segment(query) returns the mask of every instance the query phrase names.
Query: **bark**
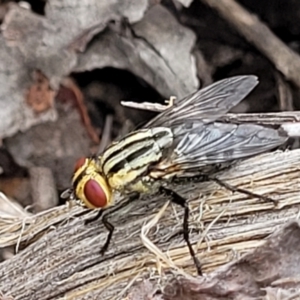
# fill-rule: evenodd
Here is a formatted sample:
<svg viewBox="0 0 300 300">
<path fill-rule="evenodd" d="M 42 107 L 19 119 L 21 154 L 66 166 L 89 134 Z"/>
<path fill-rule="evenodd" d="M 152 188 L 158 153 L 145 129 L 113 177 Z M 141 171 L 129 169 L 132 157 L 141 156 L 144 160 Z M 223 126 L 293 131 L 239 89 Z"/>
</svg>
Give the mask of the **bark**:
<svg viewBox="0 0 300 300">
<path fill-rule="evenodd" d="M 191 275 L 197 274 L 181 234 L 183 211 L 180 207 L 170 204 L 166 209 L 162 210 L 166 200 L 163 194 L 141 198 L 132 202 L 126 207 L 112 214 L 109 220 L 116 227 L 110 247 L 104 256 L 99 255 L 99 251 L 105 240 L 107 232 L 100 220 L 85 226 L 83 221 L 95 214 L 78 206 L 64 205 L 29 217 L 11 218 L 0 218 L 0 247 L 19 246 L 19 253 L 0 264 L 0 290 L 6 297 L 11 296 L 15 299 L 29 300 L 69 299 L 123 299 L 131 286 L 143 278 L 148 279 L 155 289 L 166 284 L 170 278 L 180 274 L 186 280 L 191 280 Z M 208 274 L 219 267 L 264 244 L 265 238 L 288 221 L 297 218 L 300 200 L 299 183 L 300 172 L 298 164 L 300 157 L 300 150 L 282 152 L 278 151 L 262 155 L 234 164 L 231 169 L 219 173 L 217 177 L 230 184 L 262 195 L 266 195 L 276 200 L 277 204 L 256 198 L 252 198 L 240 193 L 233 193 L 212 182 L 193 183 L 189 182 L 174 186 L 175 190 L 188 199 L 191 212 L 190 216 L 191 240 L 203 267 L 203 271 Z M 212 299 L 195 297 L 189 299 Z M 291 256 L 298 256 L 298 250 Z M 139 299 L 152 299 L 147 296 Z M 130 294 L 131 299 L 138 299 Z M 155 217 L 154 221 L 149 223 Z"/>
</svg>

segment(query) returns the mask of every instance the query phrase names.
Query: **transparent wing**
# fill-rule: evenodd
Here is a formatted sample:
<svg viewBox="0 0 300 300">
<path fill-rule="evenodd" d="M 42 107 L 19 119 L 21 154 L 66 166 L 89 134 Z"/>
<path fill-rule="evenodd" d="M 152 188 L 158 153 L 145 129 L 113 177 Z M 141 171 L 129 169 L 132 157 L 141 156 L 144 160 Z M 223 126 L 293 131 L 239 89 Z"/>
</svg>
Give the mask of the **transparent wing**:
<svg viewBox="0 0 300 300">
<path fill-rule="evenodd" d="M 196 92 L 178 101 L 175 101 L 174 105 L 154 118 L 143 127 L 170 127 L 174 125 L 179 124 L 187 120 L 191 121 L 195 120 L 200 121 L 204 124 L 214 121 L 229 111 L 233 107 L 235 106 L 249 94 L 258 83 L 257 77 L 252 75 L 246 76 L 236 76 L 219 81 Z"/>
<path fill-rule="evenodd" d="M 207 165 L 221 163 L 247 157 L 268 151 L 284 143 L 288 138 L 284 136 L 281 136 L 277 130 L 252 124 L 240 124 L 240 125 L 215 122 L 204 126 L 200 123 L 188 124 L 184 124 L 174 130 L 176 145 L 171 154 L 162 164 L 166 169 L 175 166 L 182 170 L 203 167 Z"/>
</svg>

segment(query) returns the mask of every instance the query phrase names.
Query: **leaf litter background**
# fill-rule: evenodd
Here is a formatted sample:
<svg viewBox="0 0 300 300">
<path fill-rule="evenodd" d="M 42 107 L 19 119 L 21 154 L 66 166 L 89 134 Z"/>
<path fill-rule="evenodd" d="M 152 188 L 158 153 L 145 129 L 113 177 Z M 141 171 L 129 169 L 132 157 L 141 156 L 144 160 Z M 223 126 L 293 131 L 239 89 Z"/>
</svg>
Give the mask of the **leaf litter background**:
<svg viewBox="0 0 300 300">
<path fill-rule="evenodd" d="M 235 20 L 231 23 L 228 19 L 233 18 L 224 8 L 235 1 L 166 1 L 126 0 L 122 1 L 74 0 L 50 0 L 26 2 L 1 1 L 0 8 L 1 27 L 0 40 L 0 134 L 2 145 L 0 151 L 0 165 L 1 169 L 0 190 L 17 205 L 28 207 L 30 212 L 35 213 L 63 204 L 59 196 L 60 192 L 69 187 L 73 169 L 76 159 L 96 152 L 105 144 L 151 118 L 155 113 L 126 108 L 120 105 L 121 100 L 162 103 L 171 96 L 182 97 L 219 79 L 239 74 L 256 74 L 261 82 L 254 92 L 235 108 L 234 112 L 269 112 L 298 110 L 299 104 L 299 71 L 298 64 L 300 4 L 295 0 L 239 1 L 248 11 L 258 15 L 265 23 L 284 43 L 278 47 L 276 37 L 253 35 Z M 183 278 L 175 279 L 166 287 L 163 295 L 154 294 L 156 287 L 146 279 L 129 293 L 128 299 L 228 299 L 251 299 L 264 296 L 268 299 L 292 299 L 299 289 L 299 228 L 297 223 L 293 223 L 275 233 L 267 243 L 241 260 L 212 273 L 207 281 L 200 279 L 193 281 Z M 16 214 L 16 210 L 2 202 L 0 208 L 5 213 Z M 12 257 L 12 249 L 2 250 L 2 260 Z M 264 44 L 273 46 L 270 51 Z"/>
</svg>

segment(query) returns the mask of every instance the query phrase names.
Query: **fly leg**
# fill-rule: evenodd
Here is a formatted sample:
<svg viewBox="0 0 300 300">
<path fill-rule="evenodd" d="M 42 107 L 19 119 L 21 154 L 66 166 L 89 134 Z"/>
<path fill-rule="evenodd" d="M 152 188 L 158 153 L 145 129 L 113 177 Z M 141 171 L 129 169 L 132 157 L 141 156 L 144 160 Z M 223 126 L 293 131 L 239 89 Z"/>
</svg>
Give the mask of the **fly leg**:
<svg viewBox="0 0 300 300">
<path fill-rule="evenodd" d="M 104 209 L 100 209 L 97 214 L 93 217 L 89 218 L 90 219 L 85 220 L 85 223 L 83 224 L 87 225 L 97 220 L 102 216 L 103 210 Z M 92 212 L 92 209 L 91 210 Z"/>
<path fill-rule="evenodd" d="M 101 255 L 105 255 L 104 254 L 107 250 L 111 240 L 115 227 L 107 220 L 108 216 L 109 215 L 104 215 L 102 220 L 103 224 L 108 231 L 109 232 L 107 237 L 105 243 L 101 249 L 100 252 Z"/>
<path fill-rule="evenodd" d="M 184 208 L 183 232 L 183 236 L 185 241 L 187 244 L 189 251 L 197 270 L 198 276 L 202 276 L 201 264 L 197 258 L 190 242 L 189 235 L 189 227 L 188 223 L 189 215 L 189 209 L 188 204 L 185 199 L 175 192 L 171 190 L 164 187 L 160 187 L 160 192 L 166 195 L 171 197 L 171 201 L 178 205 L 179 205 Z"/>
<path fill-rule="evenodd" d="M 108 231 L 109 232 L 104 245 L 103 246 L 100 250 L 100 254 L 103 255 L 105 255 L 104 254 L 108 248 L 109 245 L 113 234 L 114 228 L 114 226 L 107 220 L 108 216 L 108 214 L 107 214 L 102 217 L 102 222 L 105 227 Z M 99 219 L 102 215 L 104 211 L 103 209 L 100 209 L 97 214 L 93 217 L 91 218 L 86 220 L 84 224 L 87 225 Z"/>
<path fill-rule="evenodd" d="M 121 201 L 116 205 L 115 206 L 102 209 L 100 209 L 96 216 L 93 217 L 85 221 L 85 225 L 86 225 L 97 220 L 102 217 L 101 221 L 105 227 L 107 229 L 108 233 L 106 240 L 104 244 L 100 250 L 100 255 L 104 255 L 108 248 L 112 238 L 113 234 L 115 228 L 114 225 L 109 222 L 108 219 L 113 213 L 125 207 L 137 197 L 137 195 L 132 195 L 127 198 L 122 201 Z"/>
<path fill-rule="evenodd" d="M 214 177 L 209 177 L 210 180 L 214 181 L 221 186 L 233 192 L 237 192 L 248 195 L 249 196 L 254 198 L 258 198 L 268 202 L 272 202 L 277 205 L 278 201 L 270 197 L 254 193 L 249 191 L 245 189 L 238 188 L 227 183 Z"/>
<path fill-rule="evenodd" d="M 221 186 L 233 192 L 238 192 L 254 198 L 258 198 L 268 202 L 274 202 L 272 203 L 277 204 L 276 200 L 271 198 L 271 197 L 266 196 L 251 192 L 245 189 L 239 188 L 232 185 L 213 176 L 206 174 L 199 174 L 199 175 L 191 177 L 188 178 L 189 181 L 198 182 L 196 181 L 202 182 L 209 181 L 213 181 L 220 185 Z M 186 180 L 184 177 L 183 176 L 183 180 Z"/>
<path fill-rule="evenodd" d="M 114 228 L 114 226 L 107 220 L 108 216 L 108 214 L 107 214 L 103 216 L 102 221 L 103 224 L 108 231 L 109 232 L 107 238 L 103 247 L 101 248 L 100 253 L 101 255 L 105 255 L 104 254 L 108 248 L 111 239 L 113 234 Z M 89 224 L 99 219 L 102 215 L 104 211 L 103 209 L 100 209 L 97 214 L 93 217 L 85 221 L 85 225 Z"/>
</svg>

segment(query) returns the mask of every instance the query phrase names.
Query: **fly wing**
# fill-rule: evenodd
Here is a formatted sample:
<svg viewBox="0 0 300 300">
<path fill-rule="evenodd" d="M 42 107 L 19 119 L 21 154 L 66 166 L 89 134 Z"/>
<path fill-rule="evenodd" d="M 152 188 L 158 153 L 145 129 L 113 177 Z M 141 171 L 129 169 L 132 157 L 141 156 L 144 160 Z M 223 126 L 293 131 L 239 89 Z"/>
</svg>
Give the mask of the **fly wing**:
<svg viewBox="0 0 300 300">
<path fill-rule="evenodd" d="M 257 77 L 252 75 L 247 75 L 243 76 L 236 76 L 219 81 L 200 90 L 180 100 L 175 102 L 173 106 L 161 113 L 145 125 L 146 128 L 151 127 L 169 127 L 180 124 L 188 119 L 189 121 L 196 120 L 204 124 L 212 122 L 222 116 L 235 106 L 251 92 L 258 83 Z"/>
<path fill-rule="evenodd" d="M 222 163 L 251 156 L 268 151 L 284 143 L 288 138 L 280 134 L 277 130 L 252 124 L 229 124 L 216 122 L 204 126 L 200 123 L 188 124 L 184 124 L 174 129 L 175 141 L 176 145 L 171 155 L 162 163 L 166 168 L 176 166 L 182 170 L 198 168 L 208 165 Z"/>
</svg>

